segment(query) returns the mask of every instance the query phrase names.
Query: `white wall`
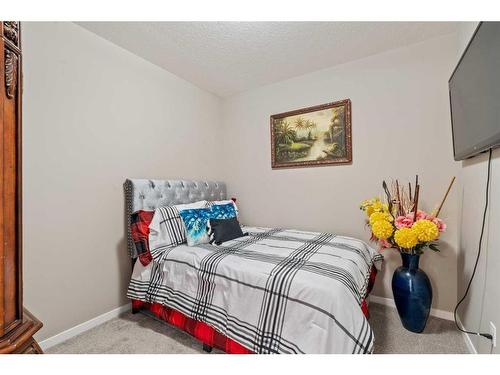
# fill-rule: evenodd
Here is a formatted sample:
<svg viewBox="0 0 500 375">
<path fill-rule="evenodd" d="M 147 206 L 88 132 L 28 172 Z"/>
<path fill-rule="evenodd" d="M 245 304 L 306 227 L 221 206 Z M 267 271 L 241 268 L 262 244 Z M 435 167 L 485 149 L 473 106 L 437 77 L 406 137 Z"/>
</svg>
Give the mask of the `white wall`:
<svg viewBox="0 0 500 375">
<path fill-rule="evenodd" d="M 232 193 L 239 198 L 244 223 L 328 231 L 369 239 L 358 204 L 364 198 L 381 193 L 381 178 L 410 179 L 418 172 L 422 183 L 423 207 L 429 209 L 439 200 L 451 176 L 455 174 L 459 177 L 442 214 L 450 229 L 443 237 L 445 245 L 441 254 L 425 254 L 421 267 L 431 276 L 435 295 L 433 307 L 451 312 L 456 300 L 457 281 L 461 292 L 472 268 L 479 232 L 486 168 L 484 155 L 462 163 L 455 163 L 452 158 L 447 81 L 457 59 L 457 36 L 450 35 L 288 80 L 240 94 L 223 101 L 71 23 L 27 23 L 23 24 L 24 74 L 24 304 L 46 324 L 37 338 L 46 338 L 126 303 L 125 291 L 130 271 L 124 241 L 122 183 L 126 177 L 189 178 L 225 179 Z M 352 99 L 353 135 L 353 165 L 271 171 L 269 129 L 269 118 L 271 114 L 346 98 Z M 491 231 L 469 301 L 463 308 L 462 319 L 468 328 L 487 330 L 488 320 L 494 320 L 498 328 L 499 290 L 494 279 L 500 267 L 499 232 Z M 498 179 L 500 155 L 497 149 L 494 158 L 489 228 L 498 226 L 500 208 Z M 390 277 L 400 262 L 396 254 L 387 251 L 385 270 L 378 280 L 374 294 L 391 298 Z M 474 27 L 472 22 L 459 35 L 460 50 L 464 48 Z M 479 352 L 489 352 L 487 341 L 473 339 Z"/>
<path fill-rule="evenodd" d="M 350 235 L 368 240 L 369 234 L 364 225 L 364 218 L 358 207 L 362 199 L 383 194 L 381 186 L 382 179 L 413 180 L 416 173 L 420 175 L 422 207 L 430 211 L 442 196 L 452 176 L 457 174 L 459 166 L 453 159 L 447 80 L 456 62 L 456 35 L 449 35 L 342 65 L 291 79 L 243 93 L 225 100 L 223 104 L 225 143 L 225 178 L 232 194 L 239 198 L 243 222 L 250 224 L 308 229 Z M 352 99 L 353 165 L 279 170 L 271 170 L 271 156 L 269 132 L 269 115 L 337 100 Z M 421 265 L 431 278 L 434 291 L 433 307 L 451 312 L 456 300 L 458 190 L 455 186 L 441 215 L 448 222 L 449 230 L 442 238 L 444 245 L 440 254 L 429 253 L 424 256 Z M 393 271 L 401 262 L 397 253 L 386 250 L 385 270 L 379 277 L 373 294 L 392 298 L 390 283 Z"/>
<path fill-rule="evenodd" d="M 500 274 L 500 234 L 498 230 L 500 222 L 500 148 L 493 151 L 491 171 L 490 200 L 490 206 L 487 216 L 486 231 L 484 236 L 482 253 L 473 283 L 467 299 L 460 308 L 459 315 L 462 322 L 467 330 L 474 331 L 489 332 L 489 322 L 493 321 L 500 333 L 500 291 L 498 275 Z M 459 298 L 463 295 L 472 272 L 477 253 L 484 205 L 487 173 L 487 153 L 462 162 L 460 172 L 463 186 L 459 196 L 461 207 L 460 235 L 458 261 L 458 286 Z M 457 51 L 457 62 L 477 26 L 475 22 L 464 23 L 459 34 L 459 45 Z M 499 345 L 493 349 L 490 344 L 489 340 L 475 336 L 470 337 L 478 353 L 500 353 Z"/>
<path fill-rule="evenodd" d="M 217 166 L 220 129 L 220 99 L 71 23 L 27 23 L 23 24 L 24 73 L 23 152 L 24 207 L 24 304 L 45 324 L 37 338 L 44 339 L 124 304 L 130 266 L 125 249 L 122 184 L 127 177 L 222 179 Z"/>
</svg>

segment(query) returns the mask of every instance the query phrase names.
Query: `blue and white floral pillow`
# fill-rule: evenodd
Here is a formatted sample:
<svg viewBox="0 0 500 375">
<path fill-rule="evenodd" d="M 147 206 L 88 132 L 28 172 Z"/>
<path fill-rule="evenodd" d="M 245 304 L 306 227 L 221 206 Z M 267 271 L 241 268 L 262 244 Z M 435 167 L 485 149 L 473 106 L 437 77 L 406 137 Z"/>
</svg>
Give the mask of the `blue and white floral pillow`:
<svg viewBox="0 0 500 375">
<path fill-rule="evenodd" d="M 179 211 L 179 214 L 183 221 L 185 226 L 187 242 L 188 246 L 193 246 L 204 243 L 209 243 L 209 238 L 207 230 L 207 224 L 210 219 L 226 219 L 236 217 L 236 212 L 233 204 L 225 204 L 223 205 L 215 205 L 209 208 L 189 209 Z"/>
<path fill-rule="evenodd" d="M 216 204 L 212 206 L 211 207 L 211 219 L 226 219 L 230 218 L 235 217 L 237 216 L 237 212 L 235 206 L 232 201 L 231 203 L 225 204 Z"/>
</svg>

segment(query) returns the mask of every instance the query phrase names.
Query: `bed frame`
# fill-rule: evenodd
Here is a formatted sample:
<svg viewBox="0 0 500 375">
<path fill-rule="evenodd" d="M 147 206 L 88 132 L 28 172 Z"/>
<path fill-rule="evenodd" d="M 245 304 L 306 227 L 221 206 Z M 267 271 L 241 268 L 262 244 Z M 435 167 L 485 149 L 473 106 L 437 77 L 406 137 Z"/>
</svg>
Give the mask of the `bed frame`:
<svg viewBox="0 0 500 375">
<path fill-rule="evenodd" d="M 125 217 L 128 254 L 134 263 L 138 256 L 133 243 L 130 231 L 130 215 L 137 210 L 153 210 L 161 206 L 190 203 L 202 200 L 227 200 L 225 183 L 214 181 L 172 180 L 128 179 L 124 182 L 125 200 Z M 164 317 L 172 311 L 168 307 L 163 308 L 158 304 L 153 304 L 132 300 L 132 313 L 142 312 L 149 316 L 176 325 Z M 216 340 L 214 346 L 231 353 L 252 353 L 235 342 L 220 334 L 219 340 L 227 339 L 231 346 L 228 350 L 223 349 Z M 374 266 L 370 278 L 369 293 L 373 286 L 377 272 Z M 367 302 L 363 301 L 361 308 L 366 317 L 369 317 Z M 210 352 L 212 347 L 195 336 L 195 338 L 203 342 L 203 351 Z M 180 329 L 192 334 L 181 326 L 177 325 Z M 214 330 L 207 325 L 205 329 Z"/>
<path fill-rule="evenodd" d="M 130 215 L 137 210 L 153 210 L 158 207 L 178 204 L 191 203 L 201 200 L 226 200 L 226 186 L 224 182 L 214 181 L 174 180 L 132 179 L 127 179 L 124 184 L 125 208 L 125 220 L 127 240 L 127 246 L 128 254 L 134 263 L 138 256 L 132 240 L 130 229 Z M 203 343 L 203 350 L 207 352 L 212 352 L 212 347 Z M 147 311 L 132 308 L 132 312 Z"/>
</svg>

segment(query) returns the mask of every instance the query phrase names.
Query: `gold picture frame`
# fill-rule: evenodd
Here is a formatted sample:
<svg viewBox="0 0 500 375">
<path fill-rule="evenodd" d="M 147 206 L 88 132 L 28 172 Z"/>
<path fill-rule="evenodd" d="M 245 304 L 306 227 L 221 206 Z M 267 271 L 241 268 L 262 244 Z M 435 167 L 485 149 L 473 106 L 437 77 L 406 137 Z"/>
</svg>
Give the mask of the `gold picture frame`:
<svg viewBox="0 0 500 375">
<path fill-rule="evenodd" d="M 272 164 L 272 169 L 348 164 L 352 162 L 351 108 L 350 98 L 339 101 L 291 111 L 270 116 Z"/>
</svg>

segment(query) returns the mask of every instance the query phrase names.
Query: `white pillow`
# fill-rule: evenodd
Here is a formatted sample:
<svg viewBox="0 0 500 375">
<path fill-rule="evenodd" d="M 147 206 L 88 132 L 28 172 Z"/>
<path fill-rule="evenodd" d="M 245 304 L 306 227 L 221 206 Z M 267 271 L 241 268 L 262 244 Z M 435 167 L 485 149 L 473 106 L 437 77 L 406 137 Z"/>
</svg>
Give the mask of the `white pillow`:
<svg viewBox="0 0 500 375">
<path fill-rule="evenodd" d="M 155 211 L 151 222 L 149 226 L 149 244 L 152 256 L 157 251 L 165 248 L 179 245 L 186 242 L 186 233 L 183 221 L 179 215 L 179 211 L 185 209 L 190 209 L 203 208 L 207 206 L 207 201 L 205 200 L 187 204 L 182 204 L 171 206 L 158 207 Z"/>
</svg>

